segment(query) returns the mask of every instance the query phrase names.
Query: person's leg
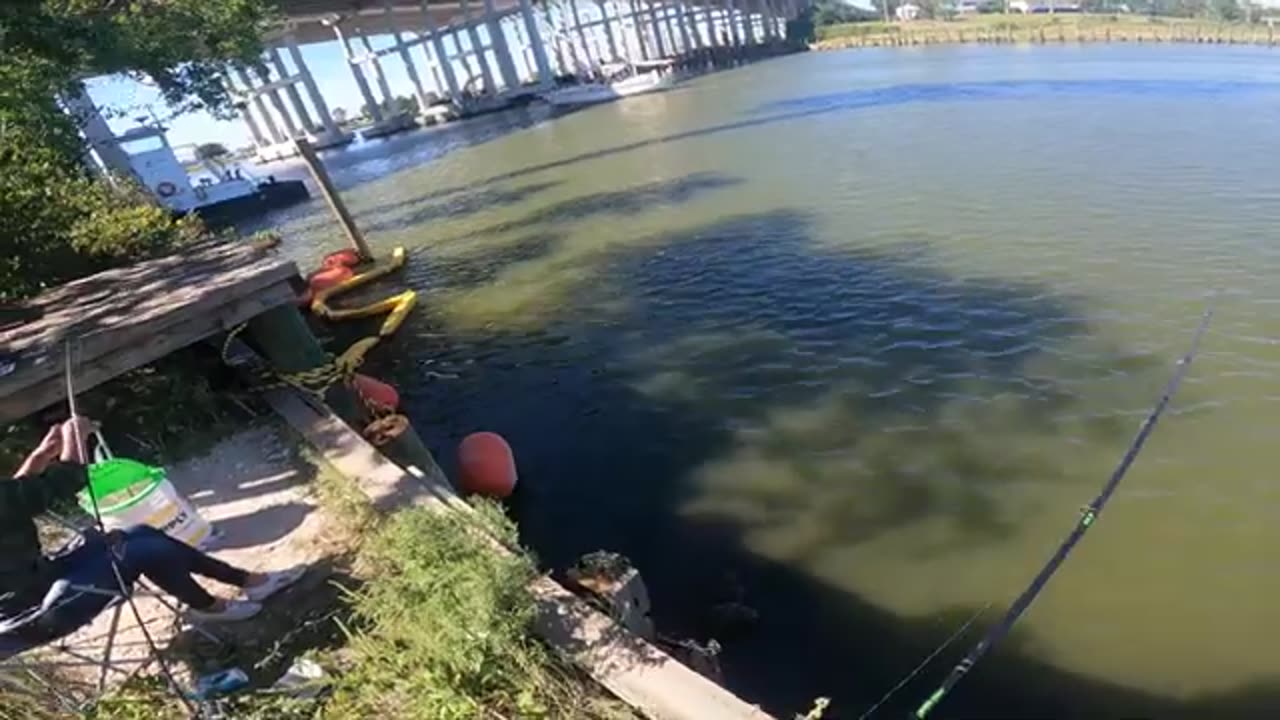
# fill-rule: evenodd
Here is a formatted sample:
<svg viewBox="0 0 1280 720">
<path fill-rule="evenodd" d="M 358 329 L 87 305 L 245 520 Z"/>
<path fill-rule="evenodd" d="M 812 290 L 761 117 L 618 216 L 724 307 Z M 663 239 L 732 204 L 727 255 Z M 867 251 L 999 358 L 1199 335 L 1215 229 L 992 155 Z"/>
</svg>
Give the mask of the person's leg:
<svg viewBox="0 0 1280 720">
<path fill-rule="evenodd" d="M 129 589 L 137 578 L 137 574 L 126 567 L 120 567 L 121 575 L 118 579 L 108 556 L 108 551 L 100 536 L 88 536 L 84 544 L 57 560 L 58 577 L 76 588 L 68 589 L 64 594 L 52 599 L 49 607 L 36 625 L 44 643 L 64 636 L 89 623 L 116 597 L 122 595 L 120 580 Z"/>
<path fill-rule="evenodd" d="M 195 609 L 211 608 L 217 601 L 190 576 L 196 574 L 239 587 L 250 584 L 250 573 L 216 559 L 149 526 L 136 526 L 117 534 L 116 548 L 123 565 L 149 579 L 166 592 Z"/>
</svg>

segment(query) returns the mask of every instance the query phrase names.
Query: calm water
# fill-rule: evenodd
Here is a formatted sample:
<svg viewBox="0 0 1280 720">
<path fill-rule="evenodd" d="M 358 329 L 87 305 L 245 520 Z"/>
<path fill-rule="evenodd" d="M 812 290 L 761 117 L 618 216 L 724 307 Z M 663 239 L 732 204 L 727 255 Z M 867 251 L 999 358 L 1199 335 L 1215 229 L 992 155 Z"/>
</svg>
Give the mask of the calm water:
<svg viewBox="0 0 1280 720">
<path fill-rule="evenodd" d="M 470 129 L 403 138 L 331 161 L 363 226 L 378 245 L 412 248 L 408 279 L 426 301 L 371 368 L 403 387 L 413 418 L 447 462 L 460 435 L 483 427 L 505 433 L 517 450 L 524 486 L 516 507 L 526 539 L 552 568 L 599 547 L 627 553 L 646 573 L 661 626 L 706 637 L 710 606 L 737 598 L 761 613 L 754 631 L 722 634 L 728 685 L 783 717 L 823 694 L 835 697 L 838 717 L 855 717 L 978 607 L 1007 604 L 1039 567 L 1112 468 L 1188 341 L 1208 292 L 1222 290 L 1217 317 L 1188 383 L 1107 512 L 1010 639 L 967 680 L 942 715 L 1274 717 L 1280 702 L 1280 338 L 1280 56 L 1264 49 L 1096 46 L 1081 48 L 960 48 L 800 55 L 700 79 L 675 92 L 599 107 L 550 122 L 496 117 Z M 303 257 L 342 242 L 315 203 L 288 216 L 289 243 Z M 962 651 L 957 647 L 903 691 L 888 716 L 920 701 Z"/>
</svg>

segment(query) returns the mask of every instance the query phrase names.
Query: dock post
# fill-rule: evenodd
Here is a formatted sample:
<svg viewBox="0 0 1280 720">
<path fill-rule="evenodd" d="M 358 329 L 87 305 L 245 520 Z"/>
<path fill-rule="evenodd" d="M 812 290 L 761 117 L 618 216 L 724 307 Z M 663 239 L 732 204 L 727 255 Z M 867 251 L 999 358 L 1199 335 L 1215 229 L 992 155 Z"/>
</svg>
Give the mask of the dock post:
<svg viewBox="0 0 1280 720">
<path fill-rule="evenodd" d="M 329 177 L 327 171 L 310 144 L 305 138 L 299 138 L 294 140 L 299 154 L 303 158 L 329 206 L 343 228 L 352 246 L 361 257 L 367 260 L 372 259 L 373 255 L 367 243 Z"/>
<path fill-rule="evenodd" d="M 291 305 L 282 305 L 262 313 L 247 322 L 247 332 L 276 372 L 283 374 L 305 372 L 325 365 L 331 360 L 310 330 L 298 309 Z M 338 383 L 329 388 L 325 395 L 325 401 L 340 416 L 349 422 L 362 425 L 363 413 L 353 391 L 344 384 Z"/>
</svg>

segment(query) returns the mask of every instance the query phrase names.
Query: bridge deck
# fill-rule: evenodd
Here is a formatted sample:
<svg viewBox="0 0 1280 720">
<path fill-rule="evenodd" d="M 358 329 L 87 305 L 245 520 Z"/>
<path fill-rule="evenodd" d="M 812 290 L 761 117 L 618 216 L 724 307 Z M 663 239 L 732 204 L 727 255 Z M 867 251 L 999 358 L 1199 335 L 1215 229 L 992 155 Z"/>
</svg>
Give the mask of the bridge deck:
<svg viewBox="0 0 1280 720">
<path fill-rule="evenodd" d="M 76 391 L 88 389 L 208 336 L 230 328 L 272 308 L 292 302 L 296 296 L 290 282 L 298 275 L 295 264 L 263 249 L 244 244 L 206 244 L 183 253 L 100 273 L 50 290 L 28 301 L 25 307 L 40 317 L 0 330 L 0 400 L 0 423 L 10 422 L 55 403 L 64 397 L 64 359 L 68 341 L 73 352 Z"/>
</svg>

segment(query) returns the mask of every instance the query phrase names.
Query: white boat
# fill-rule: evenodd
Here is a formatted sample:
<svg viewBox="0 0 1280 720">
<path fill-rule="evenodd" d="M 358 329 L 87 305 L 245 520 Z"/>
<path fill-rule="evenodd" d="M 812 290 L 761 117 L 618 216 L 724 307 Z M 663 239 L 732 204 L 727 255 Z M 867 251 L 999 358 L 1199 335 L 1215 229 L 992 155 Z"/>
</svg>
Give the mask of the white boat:
<svg viewBox="0 0 1280 720">
<path fill-rule="evenodd" d="M 577 106 L 605 102 L 624 97 L 658 91 L 671 87 L 679 80 L 672 60 L 662 60 L 604 64 L 600 68 L 601 80 L 562 87 L 540 94 L 541 99 L 555 106 Z"/>
<path fill-rule="evenodd" d="M 215 160 L 196 158 L 202 170 L 200 178 L 193 180 L 169 143 L 163 127 L 139 126 L 115 137 L 118 147 L 127 155 L 133 175 L 162 204 L 177 214 L 197 213 L 207 222 L 218 225 L 240 218 L 306 200 L 309 194 L 304 183 L 296 180 L 276 181 L 273 176 L 264 181 L 245 177 L 241 169 L 231 169 Z"/>
</svg>

